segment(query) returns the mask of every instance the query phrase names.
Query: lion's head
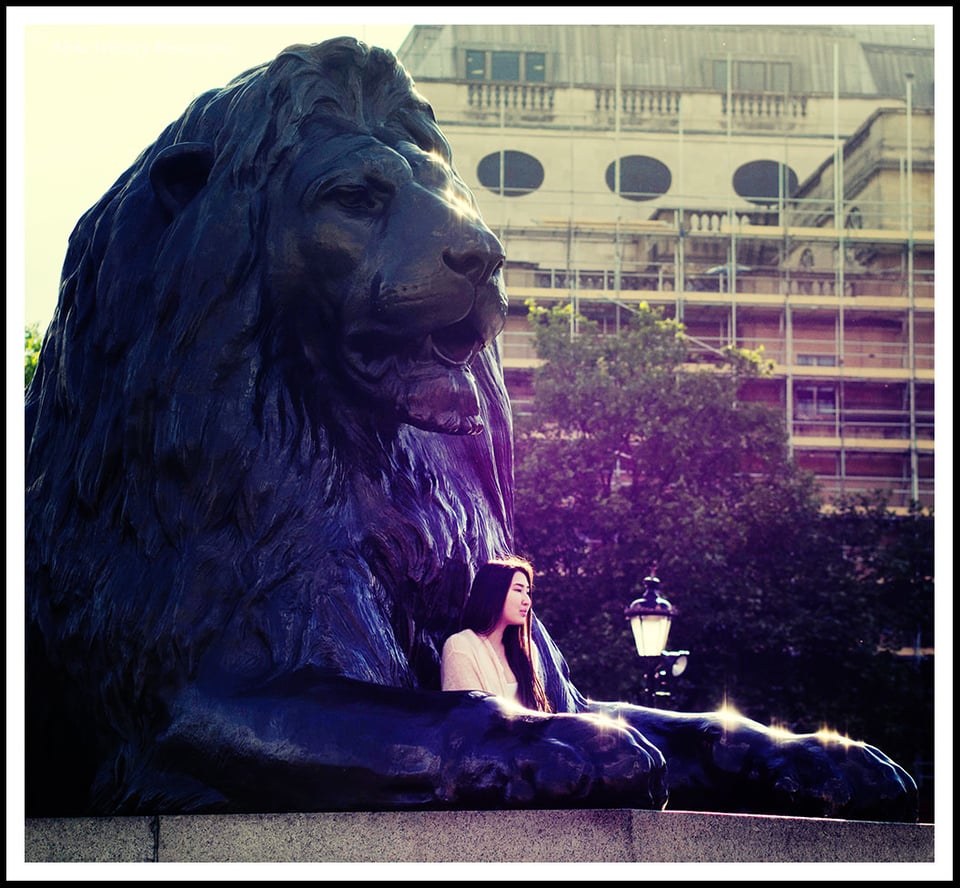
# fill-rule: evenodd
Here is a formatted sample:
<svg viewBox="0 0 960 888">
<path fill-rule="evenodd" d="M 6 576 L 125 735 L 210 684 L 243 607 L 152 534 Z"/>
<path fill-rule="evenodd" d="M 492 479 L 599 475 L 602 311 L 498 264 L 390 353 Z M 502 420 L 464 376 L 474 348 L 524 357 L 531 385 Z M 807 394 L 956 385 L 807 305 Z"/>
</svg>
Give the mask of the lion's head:
<svg viewBox="0 0 960 888">
<path fill-rule="evenodd" d="M 166 248 L 180 253 L 185 237 L 193 250 L 221 249 L 256 238 L 263 251 L 257 279 L 236 282 L 257 288 L 274 323 L 270 335 L 285 339 L 283 351 L 301 358 L 288 368 L 289 379 L 311 401 L 309 388 L 320 380 L 337 386 L 343 404 L 369 400 L 381 415 L 431 431 L 475 434 L 483 424 L 471 363 L 479 351 L 491 345 L 506 320 L 506 298 L 502 284 L 503 248 L 479 217 L 475 201 L 453 168 L 449 147 L 426 104 L 391 54 L 344 39 L 313 47 L 290 47 L 270 65 L 237 79 L 229 88 L 198 101 L 166 144 L 148 159 L 151 185 L 172 217 Z M 216 229 L 190 209 L 201 188 L 218 195 L 220 220 Z M 237 216 L 250 190 L 261 193 L 262 217 Z M 229 131 L 236 121 L 262 123 L 241 135 Z M 230 113 L 221 123 L 224 105 Z"/>
<path fill-rule="evenodd" d="M 512 427 L 496 341 L 506 316 L 501 245 L 481 220 L 430 109 L 392 53 L 344 38 L 313 46 L 296 46 L 195 100 L 140 156 L 75 227 L 65 261 L 59 301 L 27 399 L 27 578 L 32 652 L 46 651 L 59 686 L 68 672 L 79 726 L 94 708 L 107 734 L 137 748 L 145 731 L 159 730 L 177 689 L 199 680 L 252 686 L 298 670 L 314 668 L 384 684 L 432 684 L 437 677 L 437 645 L 459 610 L 474 564 L 509 546 L 512 529 Z"/>
</svg>

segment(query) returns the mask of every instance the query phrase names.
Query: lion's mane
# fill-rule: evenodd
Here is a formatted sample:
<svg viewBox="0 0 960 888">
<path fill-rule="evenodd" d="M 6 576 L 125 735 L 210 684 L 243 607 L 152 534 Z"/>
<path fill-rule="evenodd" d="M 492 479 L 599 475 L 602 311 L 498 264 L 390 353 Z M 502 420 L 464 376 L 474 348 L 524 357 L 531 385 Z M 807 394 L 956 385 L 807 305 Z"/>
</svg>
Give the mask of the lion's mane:
<svg viewBox="0 0 960 888">
<path fill-rule="evenodd" d="M 28 604 L 28 783 L 57 787 L 64 808 L 100 768 L 99 784 L 121 783 L 153 733 L 163 730 L 171 700 L 186 683 L 208 679 L 255 689 L 306 667 L 384 685 L 438 688 L 438 645 L 452 628 L 476 563 L 509 548 L 512 479 L 510 415 L 496 348 L 484 349 L 473 363 L 485 426 L 479 435 L 444 435 L 366 416 L 346 399 L 334 374 L 304 382 L 302 357 L 291 351 L 292 329 L 309 319 L 290 318 L 263 270 L 267 182 L 280 174 L 304 127 L 322 125 L 332 134 L 361 130 L 388 141 L 405 139 L 450 161 L 450 150 L 429 109 L 391 53 L 344 38 L 314 47 L 297 46 L 194 100 L 79 221 L 70 239 L 58 304 L 27 399 L 26 569 Z M 211 164 L 197 196 L 174 218 L 152 186 L 151 173 L 170 145 L 203 145 Z"/>
</svg>

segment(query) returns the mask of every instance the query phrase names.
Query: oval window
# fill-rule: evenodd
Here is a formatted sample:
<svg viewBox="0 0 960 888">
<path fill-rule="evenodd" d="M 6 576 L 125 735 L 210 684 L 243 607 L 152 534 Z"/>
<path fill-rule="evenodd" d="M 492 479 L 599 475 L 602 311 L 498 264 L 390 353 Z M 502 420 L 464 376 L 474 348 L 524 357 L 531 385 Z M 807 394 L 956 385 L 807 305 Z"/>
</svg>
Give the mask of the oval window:
<svg viewBox="0 0 960 888">
<path fill-rule="evenodd" d="M 648 156 L 633 155 L 619 158 L 619 188 L 616 179 L 618 173 L 616 160 L 608 166 L 605 176 L 607 187 L 613 192 L 626 199 L 638 201 L 652 200 L 665 194 L 671 186 L 672 177 L 668 167 L 658 160 Z"/>
<path fill-rule="evenodd" d="M 796 191 L 798 184 L 797 175 L 790 167 L 775 161 L 767 160 L 760 160 L 747 163 L 737 169 L 733 177 L 733 187 L 737 195 L 753 203 L 764 205 L 776 203 L 781 194 L 786 198 L 791 197 Z"/>
<path fill-rule="evenodd" d="M 535 157 L 523 152 L 509 150 L 489 154 L 478 163 L 477 173 L 480 184 L 496 194 L 507 196 L 519 196 L 533 192 L 542 185 L 544 178 L 544 167 Z M 503 161 L 503 174 L 501 179 L 501 156 Z"/>
</svg>

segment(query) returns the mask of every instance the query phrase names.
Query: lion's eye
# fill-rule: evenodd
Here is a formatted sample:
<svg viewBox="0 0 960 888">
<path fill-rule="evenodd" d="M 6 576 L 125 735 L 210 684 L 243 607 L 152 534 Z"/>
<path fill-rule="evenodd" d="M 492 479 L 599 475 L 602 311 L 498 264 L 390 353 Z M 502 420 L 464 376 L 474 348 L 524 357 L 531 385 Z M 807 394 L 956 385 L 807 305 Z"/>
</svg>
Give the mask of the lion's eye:
<svg viewBox="0 0 960 888">
<path fill-rule="evenodd" d="M 388 197 L 385 191 L 371 187 L 355 186 L 341 186 L 330 190 L 324 197 L 334 202 L 348 211 L 371 213 L 381 211 Z"/>
</svg>

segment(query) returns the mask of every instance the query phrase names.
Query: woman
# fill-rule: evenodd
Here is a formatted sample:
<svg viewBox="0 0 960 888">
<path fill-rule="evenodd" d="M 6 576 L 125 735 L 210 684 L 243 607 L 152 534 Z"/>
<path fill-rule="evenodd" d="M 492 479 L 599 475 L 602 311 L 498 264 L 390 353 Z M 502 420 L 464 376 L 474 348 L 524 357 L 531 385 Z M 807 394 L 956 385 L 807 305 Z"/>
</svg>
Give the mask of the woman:
<svg viewBox="0 0 960 888">
<path fill-rule="evenodd" d="M 537 666 L 539 661 L 532 639 L 532 599 L 533 569 L 530 563 L 518 556 L 491 561 L 481 566 L 474 579 L 461 621 L 462 630 L 449 637 L 443 646 L 441 664 L 442 690 L 481 690 L 516 701 L 530 709 L 550 711 Z"/>
</svg>

